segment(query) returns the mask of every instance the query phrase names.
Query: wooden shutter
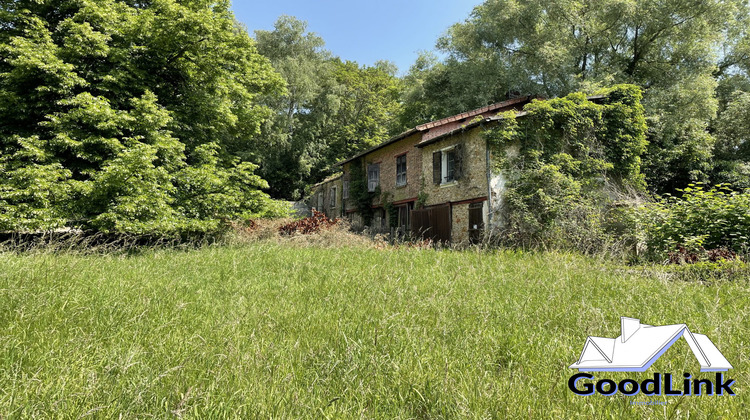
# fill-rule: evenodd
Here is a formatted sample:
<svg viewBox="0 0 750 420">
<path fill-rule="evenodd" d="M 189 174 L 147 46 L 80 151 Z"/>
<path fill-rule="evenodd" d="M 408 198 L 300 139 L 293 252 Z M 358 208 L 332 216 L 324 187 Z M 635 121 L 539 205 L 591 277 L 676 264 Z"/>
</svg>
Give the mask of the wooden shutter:
<svg viewBox="0 0 750 420">
<path fill-rule="evenodd" d="M 433 153 L 433 184 L 440 184 L 442 176 L 442 158 L 441 153 L 442 152 L 438 151 Z"/>
<path fill-rule="evenodd" d="M 463 172 L 464 166 L 464 148 L 462 143 L 458 143 L 453 150 L 454 154 L 454 179 L 458 180 L 462 178 L 464 171 Z"/>
</svg>

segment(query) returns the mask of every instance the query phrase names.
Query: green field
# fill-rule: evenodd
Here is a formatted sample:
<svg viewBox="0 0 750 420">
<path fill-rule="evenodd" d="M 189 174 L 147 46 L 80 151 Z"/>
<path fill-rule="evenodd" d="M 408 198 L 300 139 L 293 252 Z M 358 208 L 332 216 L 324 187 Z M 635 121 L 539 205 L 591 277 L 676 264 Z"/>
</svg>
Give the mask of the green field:
<svg viewBox="0 0 750 420">
<path fill-rule="evenodd" d="M 263 242 L 251 245 L 212 247 L 189 251 L 151 250 L 134 255 L 87 255 L 67 253 L 0 254 L 0 417 L 121 418 L 533 418 L 590 417 L 621 418 L 744 418 L 749 410 L 750 282 L 742 281 L 706 283 L 678 281 L 657 270 L 624 266 L 567 254 L 399 249 L 299 247 Z M 638 317 L 647 324 L 687 323 L 692 331 L 708 335 L 734 366 L 728 373 L 737 396 L 665 397 L 575 396 L 566 386 L 587 335 L 618 337 L 620 316 Z M 647 379 L 656 371 L 707 377 L 682 339 L 645 374 L 610 373 L 606 377 Z M 635 406 L 632 401 L 666 401 L 667 405 Z"/>
</svg>

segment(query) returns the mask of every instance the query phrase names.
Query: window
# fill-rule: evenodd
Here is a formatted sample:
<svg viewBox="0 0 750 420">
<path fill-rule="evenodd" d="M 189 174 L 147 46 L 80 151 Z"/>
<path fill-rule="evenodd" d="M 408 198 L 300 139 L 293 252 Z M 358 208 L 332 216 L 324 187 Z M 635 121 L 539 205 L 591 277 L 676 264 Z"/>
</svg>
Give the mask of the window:
<svg viewBox="0 0 750 420">
<path fill-rule="evenodd" d="M 335 208 L 336 206 L 336 199 L 337 187 L 333 186 L 331 189 L 330 200 L 330 208 Z"/>
<path fill-rule="evenodd" d="M 455 181 L 455 148 L 446 151 L 442 153 L 442 183 L 447 183 Z"/>
<path fill-rule="evenodd" d="M 396 157 L 396 186 L 403 186 L 407 184 L 407 167 L 406 154 Z"/>
<path fill-rule="evenodd" d="M 434 184 L 448 184 L 461 178 L 462 172 L 462 148 L 460 144 L 455 146 L 438 151 L 433 153 L 433 180 Z"/>
<path fill-rule="evenodd" d="M 322 193 L 318 193 L 317 208 L 316 210 L 321 211 L 323 210 L 323 193 L 321 192 Z"/>
<path fill-rule="evenodd" d="M 349 198 L 349 182 L 348 180 L 344 180 L 343 182 L 342 193 L 342 199 L 346 200 L 347 199 Z"/>
<path fill-rule="evenodd" d="M 372 164 L 368 165 L 368 192 L 374 192 L 379 184 L 379 179 L 380 167 L 379 163 L 375 163 L 377 164 Z"/>
</svg>

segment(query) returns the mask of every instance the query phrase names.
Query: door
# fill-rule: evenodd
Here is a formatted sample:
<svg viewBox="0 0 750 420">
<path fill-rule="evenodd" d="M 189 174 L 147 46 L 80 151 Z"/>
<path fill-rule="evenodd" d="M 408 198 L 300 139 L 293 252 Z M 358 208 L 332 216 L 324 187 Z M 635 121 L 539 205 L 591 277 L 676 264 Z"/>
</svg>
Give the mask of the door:
<svg viewBox="0 0 750 420">
<path fill-rule="evenodd" d="M 469 226 L 468 230 L 470 243 L 472 244 L 481 242 L 484 225 L 483 208 L 484 202 L 474 203 L 469 205 Z"/>
<path fill-rule="evenodd" d="M 412 234 L 426 239 L 430 239 L 437 242 L 450 242 L 451 234 L 450 205 L 446 204 L 413 211 L 411 213 Z"/>
</svg>

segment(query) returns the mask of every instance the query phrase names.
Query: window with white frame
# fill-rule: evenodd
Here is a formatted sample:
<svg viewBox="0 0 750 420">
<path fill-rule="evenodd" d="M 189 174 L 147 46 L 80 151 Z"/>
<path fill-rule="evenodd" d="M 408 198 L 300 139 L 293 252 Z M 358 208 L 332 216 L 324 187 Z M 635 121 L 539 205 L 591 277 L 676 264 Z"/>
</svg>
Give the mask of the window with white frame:
<svg viewBox="0 0 750 420">
<path fill-rule="evenodd" d="M 349 182 L 348 180 L 344 180 L 343 182 L 342 191 L 342 199 L 346 200 L 347 199 L 349 198 Z"/>
<path fill-rule="evenodd" d="M 368 171 L 367 169 L 368 177 L 368 192 L 374 192 L 379 184 L 380 164 L 378 163 L 368 165 Z"/>
<path fill-rule="evenodd" d="M 459 179 L 462 174 L 462 170 L 461 153 L 462 149 L 461 144 L 442 149 L 433 153 L 433 183 L 442 185 L 451 183 Z"/>
<path fill-rule="evenodd" d="M 330 201 L 330 208 L 335 208 L 336 206 L 336 198 L 337 188 L 338 187 L 334 186 L 332 188 L 331 186 Z"/>
<path fill-rule="evenodd" d="M 407 165 L 406 154 L 396 157 L 396 186 L 403 186 L 407 184 Z"/>
</svg>

